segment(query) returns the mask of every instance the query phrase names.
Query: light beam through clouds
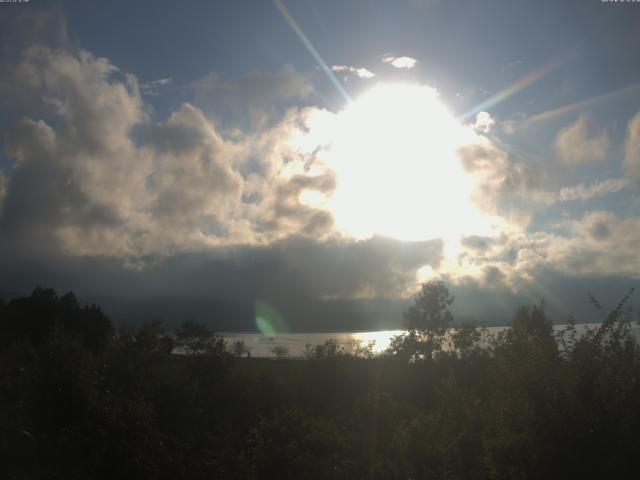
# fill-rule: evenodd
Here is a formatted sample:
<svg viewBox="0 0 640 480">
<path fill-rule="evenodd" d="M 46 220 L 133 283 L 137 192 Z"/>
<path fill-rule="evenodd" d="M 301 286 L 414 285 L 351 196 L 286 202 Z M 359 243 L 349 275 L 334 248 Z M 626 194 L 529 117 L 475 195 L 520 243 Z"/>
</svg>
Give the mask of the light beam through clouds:
<svg viewBox="0 0 640 480">
<path fill-rule="evenodd" d="M 551 73 L 564 63 L 565 58 L 556 60 L 550 62 L 540 68 L 521 77 L 508 87 L 487 99 L 458 117 L 458 121 L 463 122 L 483 111 L 487 110 L 519 92 Z"/>
<path fill-rule="evenodd" d="M 274 4 L 282 16 L 296 34 L 318 65 L 346 102 L 350 103 L 351 99 L 348 93 L 340 83 L 331 70 L 331 69 L 323 59 L 319 53 L 291 15 L 284 5 L 281 0 L 274 0 Z"/>
<path fill-rule="evenodd" d="M 566 105 L 535 114 L 526 121 L 528 125 L 546 121 L 553 118 L 581 110 L 595 105 L 599 103 L 609 101 L 627 96 L 631 96 L 640 94 L 640 82 L 632 85 L 587 99 L 570 103 Z"/>
</svg>

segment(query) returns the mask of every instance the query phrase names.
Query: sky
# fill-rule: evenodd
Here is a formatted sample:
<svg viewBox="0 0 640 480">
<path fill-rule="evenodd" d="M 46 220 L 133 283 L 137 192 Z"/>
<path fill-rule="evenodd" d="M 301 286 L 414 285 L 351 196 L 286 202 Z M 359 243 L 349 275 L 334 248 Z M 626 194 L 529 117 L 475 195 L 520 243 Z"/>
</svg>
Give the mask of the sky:
<svg viewBox="0 0 640 480">
<path fill-rule="evenodd" d="M 635 47 L 640 41 L 640 2 L 567 1 L 315 0 L 99 2 L 33 1 L 0 5 L 0 292 L 28 292 L 38 284 L 76 292 L 82 298 L 170 298 L 198 303 L 200 315 L 225 316 L 225 329 L 254 329 L 252 312 L 267 306 L 286 331 L 362 330 L 400 326 L 403 309 L 424 281 L 443 280 L 455 296 L 455 317 L 491 322 L 509 320 L 518 305 L 544 300 L 558 323 L 574 312 L 580 321 L 598 318 L 586 295 L 592 294 L 607 308 L 612 308 L 640 278 L 640 61 Z M 243 308 L 209 308 L 213 301 Z"/>
</svg>

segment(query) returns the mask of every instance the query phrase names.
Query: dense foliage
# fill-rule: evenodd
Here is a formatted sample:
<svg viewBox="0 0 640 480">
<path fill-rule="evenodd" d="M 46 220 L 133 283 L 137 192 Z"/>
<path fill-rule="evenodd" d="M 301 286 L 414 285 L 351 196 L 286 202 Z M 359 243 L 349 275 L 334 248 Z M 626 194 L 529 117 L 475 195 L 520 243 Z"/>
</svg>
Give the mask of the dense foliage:
<svg viewBox="0 0 640 480">
<path fill-rule="evenodd" d="M 543 304 L 518 310 L 512 328 L 492 338 L 472 325 L 450 330 L 451 316 L 448 309 L 453 299 L 443 285 L 436 282 L 425 285 L 406 315 L 407 333 L 395 339 L 385 355 L 376 356 L 363 347 L 345 349 L 334 341 L 308 350 L 304 359 L 248 359 L 243 344 L 229 345 L 202 325 L 186 321 L 175 334 L 168 335 L 156 321 L 115 330 L 98 307 L 80 307 L 72 293 L 60 297 L 50 290 L 38 289 L 31 296 L 0 304 L 0 478 L 122 479 L 332 479 L 637 478 L 640 471 L 640 352 L 630 333 L 631 312 L 622 303 L 604 318 L 600 328 L 579 336 L 572 318 L 561 337 L 555 337 Z"/>
</svg>

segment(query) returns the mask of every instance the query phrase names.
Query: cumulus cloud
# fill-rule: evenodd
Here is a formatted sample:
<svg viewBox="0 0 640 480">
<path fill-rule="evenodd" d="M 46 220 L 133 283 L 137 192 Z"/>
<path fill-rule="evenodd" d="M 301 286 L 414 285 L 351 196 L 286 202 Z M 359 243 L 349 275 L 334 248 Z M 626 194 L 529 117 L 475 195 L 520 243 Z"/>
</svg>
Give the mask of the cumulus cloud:
<svg viewBox="0 0 640 480">
<path fill-rule="evenodd" d="M 612 276 L 640 279 L 640 259 L 637 254 L 637 247 L 640 242 L 640 217 L 621 218 L 610 212 L 602 211 L 594 211 L 586 214 L 578 219 L 565 220 L 558 231 L 517 232 L 493 238 L 476 238 L 463 241 L 464 250 L 458 258 L 463 273 L 456 278 L 456 272 L 450 272 L 450 278 L 457 282 L 464 281 L 465 275 L 477 278 L 482 278 L 488 267 L 497 267 L 504 275 L 504 283 L 515 291 L 525 291 L 543 277 L 543 272 L 560 272 L 564 275 L 584 278 Z"/>
<path fill-rule="evenodd" d="M 515 227 L 520 228 L 524 227 L 530 222 L 535 205 L 550 205 L 555 202 L 556 196 L 553 192 L 548 191 L 543 188 L 548 182 L 547 174 L 537 164 L 516 159 L 500 148 L 494 143 L 485 138 L 477 142 L 459 149 L 458 154 L 463 167 L 467 172 L 475 177 L 476 186 L 472 196 L 473 200 L 486 211 L 500 215 Z"/>
<path fill-rule="evenodd" d="M 335 72 L 340 72 L 352 74 L 357 76 L 360 78 L 369 79 L 375 77 L 375 74 L 369 70 L 363 67 L 356 67 L 344 65 L 332 65 L 331 70 Z"/>
<path fill-rule="evenodd" d="M 565 264 L 569 270 L 581 274 L 589 274 L 598 273 L 612 275 L 627 275 L 632 278 L 636 279 L 640 278 L 640 258 L 637 254 L 637 249 L 640 242 L 640 218 L 636 217 L 621 218 L 610 212 L 598 211 L 588 213 L 581 219 L 570 222 L 575 238 L 567 240 L 568 246 L 572 251 L 572 255 L 565 255 Z"/>
<path fill-rule="evenodd" d="M 106 59 L 96 57 L 85 51 L 74 52 L 37 47 L 28 49 L 19 63 L 10 70 L 9 77 L 32 97 L 40 98 L 48 120 L 25 118 L 6 134 L 5 151 L 15 164 L 7 183 L 1 225 L 4 242 L 12 241 L 15 248 L 38 250 L 58 248 L 67 253 L 116 257 L 124 259 L 134 266 L 147 257 L 204 249 L 231 243 L 264 243 L 293 234 L 312 235 L 319 238 L 331 231 L 332 219 L 327 212 L 303 204 L 299 197 L 305 191 L 316 190 L 328 193 L 335 183 L 329 174 L 308 170 L 313 158 L 288 144 L 291 138 L 302 130 L 309 110 L 293 110 L 274 127 L 229 138 L 198 108 L 185 103 L 164 122 L 150 124 L 136 78 L 121 72 Z M 141 143 L 134 142 L 132 131 L 137 128 Z"/>
<path fill-rule="evenodd" d="M 631 183 L 627 178 L 614 178 L 596 182 L 589 185 L 579 184 L 575 186 L 562 188 L 559 193 L 558 197 L 559 201 L 586 200 L 593 198 L 605 196 L 622 190 L 629 187 Z"/>
<path fill-rule="evenodd" d="M 476 120 L 473 127 L 476 131 L 483 133 L 489 133 L 495 124 L 495 121 L 488 112 L 483 111 L 476 114 Z"/>
<path fill-rule="evenodd" d="M 628 174 L 636 180 L 640 180 L 640 113 L 638 113 L 629 121 L 626 141 L 625 146 L 625 168 Z"/>
<path fill-rule="evenodd" d="M 142 93 L 146 95 L 153 96 L 158 95 L 160 89 L 165 86 L 172 82 L 172 78 L 160 78 L 147 83 L 142 84 L 140 87 Z"/>
<path fill-rule="evenodd" d="M 410 69 L 415 67 L 418 62 L 417 60 L 411 57 L 405 56 L 397 57 L 391 56 L 387 56 L 382 59 L 383 62 L 389 64 L 393 67 L 399 69 Z"/>
<path fill-rule="evenodd" d="M 557 203 L 601 197 L 621 191 L 629 187 L 632 183 L 626 178 L 613 178 L 586 184 L 563 187 L 553 192 L 554 181 L 544 169 L 536 163 L 520 160 L 507 153 L 485 137 L 483 141 L 466 146 L 459 150 L 459 156 L 465 170 L 476 178 L 476 189 L 473 196 L 475 202 L 488 211 L 502 215 L 515 226 L 525 227 L 531 219 L 537 207 L 547 207 Z"/>
<path fill-rule="evenodd" d="M 587 116 L 582 114 L 576 122 L 561 130 L 556 137 L 553 144 L 554 151 L 559 159 L 566 164 L 571 165 L 575 165 L 591 163 L 601 161 L 605 158 L 609 145 L 609 138 L 608 133 L 604 130 L 592 135 L 589 129 L 589 120 Z"/>
<path fill-rule="evenodd" d="M 53 125 L 26 117 L 5 135 L 5 153 L 16 162 L 10 176 L 1 222 L 4 239 L 17 235 L 17 246 L 35 242 L 47 247 L 55 242 L 61 228 L 68 228 L 78 221 L 90 228 L 117 223 L 139 199 L 130 195 L 144 179 L 144 162 L 136 160 L 136 152 L 129 136 L 130 128 L 146 118 L 135 78 L 122 74 L 107 60 L 82 51 L 74 55 L 41 47 L 32 47 L 25 52 L 21 61 L 9 74 L 17 90 L 41 100 L 49 115 L 56 119 Z"/>
<path fill-rule="evenodd" d="M 176 241 L 196 245 L 200 242 L 214 244 L 225 239 L 232 224 L 233 212 L 240 208 L 243 180 L 235 165 L 246 153 L 245 148 L 225 139 L 206 118 L 200 109 L 186 103 L 163 124 L 157 126 L 156 142 L 141 149 L 141 155 L 153 159 L 153 166 L 146 177 L 146 192 L 147 200 L 143 213 L 155 223 L 154 229 L 183 234 Z"/>
</svg>

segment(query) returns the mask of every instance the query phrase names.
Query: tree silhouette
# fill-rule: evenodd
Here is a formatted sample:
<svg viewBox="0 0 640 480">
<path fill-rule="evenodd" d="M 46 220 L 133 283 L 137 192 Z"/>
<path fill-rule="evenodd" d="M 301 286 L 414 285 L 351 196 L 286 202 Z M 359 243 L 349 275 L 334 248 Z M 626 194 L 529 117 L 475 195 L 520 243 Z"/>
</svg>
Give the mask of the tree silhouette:
<svg viewBox="0 0 640 480">
<path fill-rule="evenodd" d="M 423 284 L 412 305 L 404 312 L 404 323 L 408 333 L 393 338 L 391 344 L 391 351 L 400 356 L 407 357 L 411 360 L 422 359 L 431 359 L 442 350 L 446 333 L 453 320 L 453 316 L 449 310 L 454 300 L 443 281 L 434 280 Z"/>
<path fill-rule="evenodd" d="M 184 352 L 190 355 L 198 355 L 203 354 L 219 356 L 225 353 L 226 349 L 226 344 L 223 338 L 217 335 L 207 325 L 191 320 L 186 320 L 180 326 L 176 332 L 177 341 L 179 346 L 183 348 Z"/>
<path fill-rule="evenodd" d="M 10 344 L 20 340 L 26 340 L 35 345 L 39 345 L 47 339 L 54 328 L 60 328 L 68 334 L 79 336 L 87 347 L 93 351 L 103 350 L 113 334 L 113 327 L 109 318 L 95 305 L 81 306 L 73 293 L 68 293 L 60 297 L 53 289 L 37 287 L 30 296 L 11 300 L 8 304 L 0 308 L 0 328 L 2 335 L 0 346 Z"/>
<path fill-rule="evenodd" d="M 86 324 L 99 309 L 81 307 L 71 293 L 60 297 L 52 290 L 38 289 L 32 296 L 0 305 L 0 327 L 14 339 L 0 350 L 0 478 L 197 479 L 375 478 L 381 480 L 407 478 L 637 478 L 640 471 L 640 409 L 640 350 L 629 327 L 632 315 L 626 296 L 600 326 L 587 331 L 574 324 L 569 327 L 569 342 L 557 342 L 543 304 L 518 309 L 511 327 L 485 341 L 473 324 L 450 330 L 452 297 L 441 282 L 426 283 L 404 315 L 408 331 L 393 342 L 391 355 L 375 356 L 365 349 L 331 340 L 306 350 L 306 357 L 269 362 L 259 358 L 241 359 L 242 344 L 228 346 L 205 325 L 185 321 L 174 335 L 166 333 L 158 321 L 121 327 L 94 350 Z M 415 361 L 410 364 L 397 360 L 400 353 Z"/>
</svg>

